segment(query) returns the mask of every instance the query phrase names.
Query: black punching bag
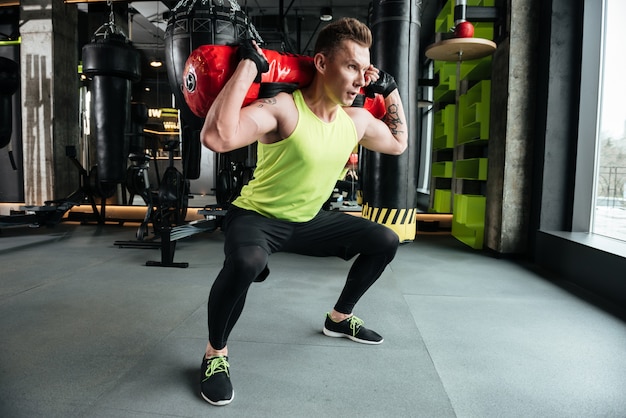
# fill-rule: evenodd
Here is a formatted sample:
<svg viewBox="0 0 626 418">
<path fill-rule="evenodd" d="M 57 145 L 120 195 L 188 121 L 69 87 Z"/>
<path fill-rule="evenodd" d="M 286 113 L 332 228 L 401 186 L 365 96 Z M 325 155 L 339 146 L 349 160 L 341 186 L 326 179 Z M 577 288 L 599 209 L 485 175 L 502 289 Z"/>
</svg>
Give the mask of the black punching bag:
<svg viewBox="0 0 626 418">
<path fill-rule="evenodd" d="M 176 104 L 181 113 L 180 127 L 182 135 L 183 176 L 189 179 L 197 179 L 200 174 L 201 145 L 199 136 L 204 120 L 194 115 L 186 104 L 182 91 L 183 75 L 185 63 L 191 52 L 198 47 L 205 44 L 222 45 L 236 44 L 241 39 L 250 37 L 248 21 L 246 15 L 240 10 L 234 10 L 227 6 L 214 5 L 212 1 L 202 2 L 193 2 L 189 8 L 184 10 L 174 9 L 166 28 L 165 39 L 166 64 L 169 84 L 176 100 Z"/>
<path fill-rule="evenodd" d="M 83 73 L 91 79 L 89 90 L 91 94 L 90 107 L 90 130 L 96 144 L 96 152 L 98 181 L 105 183 L 122 183 L 126 177 L 129 142 L 127 133 L 130 129 L 130 103 L 132 82 L 138 81 L 141 77 L 140 54 L 128 41 L 123 35 L 114 33 L 93 40 L 82 48 Z"/>
<path fill-rule="evenodd" d="M 390 0 L 373 3 L 371 27 L 373 37 L 372 54 L 372 64 L 395 77 L 407 118 L 408 148 L 401 156 L 386 155 L 363 149 L 363 216 L 373 221 L 386 225 L 397 233 L 401 242 L 413 241 L 416 233 L 417 179 L 417 136 L 416 121 L 420 12 L 418 2 L 410 0 Z"/>
<path fill-rule="evenodd" d="M 18 64 L 14 61 L 4 57 L 0 57 L 0 149 L 5 147 L 10 143 L 12 132 L 12 120 L 13 116 L 12 107 L 12 95 L 16 92 L 19 85 L 19 79 Z"/>
</svg>

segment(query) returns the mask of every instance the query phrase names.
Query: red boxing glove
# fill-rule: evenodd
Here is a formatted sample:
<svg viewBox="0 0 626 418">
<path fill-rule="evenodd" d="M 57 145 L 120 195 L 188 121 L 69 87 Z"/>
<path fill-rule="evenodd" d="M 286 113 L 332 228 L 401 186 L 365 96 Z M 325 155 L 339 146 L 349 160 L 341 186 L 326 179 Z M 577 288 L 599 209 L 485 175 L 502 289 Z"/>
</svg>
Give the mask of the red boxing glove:
<svg viewBox="0 0 626 418">
<path fill-rule="evenodd" d="M 186 102 L 191 111 L 198 117 L 204 118 L 216 97 L 234 72 L 239 62 L 236 53 L 238 47 L 222 45 L 203 45 L 192 51 L 185 64 L 183 75 L 183 94 Z M 314 66 L 312 57 L 293 54 L 287 54 L 272 50 L 262 49 L 269 63 L 269 70 L 261 75 L 261 83 L 280 83 L 297 84 L 299 88 L 308 86 L 311 82 L 316 71 Z M 374 98 L 365 98 L 364 108 L 368 110 L 375 117 L 379 119 L 385 115 L 386 111 L 383 97 L 377 94 Z M 246 106 L 259 97 L 260 83 L 253 83 L 249 89 L 242 105 Z"/>
</svg>

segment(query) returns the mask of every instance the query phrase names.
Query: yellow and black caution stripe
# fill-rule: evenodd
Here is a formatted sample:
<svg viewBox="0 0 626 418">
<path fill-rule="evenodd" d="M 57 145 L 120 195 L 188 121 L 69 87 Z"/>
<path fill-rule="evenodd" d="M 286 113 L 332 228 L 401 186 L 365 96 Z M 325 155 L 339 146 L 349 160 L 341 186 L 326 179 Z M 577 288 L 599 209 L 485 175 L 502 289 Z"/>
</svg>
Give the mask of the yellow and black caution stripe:
<svg viewBox="0 0 626 418">
<path fill-rule="evenodd" d="M 369 203 L 362 206 L 362 216 L 370 220 L 388 227 L 394 231 L 399 237 L 400 242 L 412 241 L 415 239 L 416 231 L 416 208 L 411 208 L 407 209 L 403 208 L 380 208 L 369 206 Z"/>
</svg>

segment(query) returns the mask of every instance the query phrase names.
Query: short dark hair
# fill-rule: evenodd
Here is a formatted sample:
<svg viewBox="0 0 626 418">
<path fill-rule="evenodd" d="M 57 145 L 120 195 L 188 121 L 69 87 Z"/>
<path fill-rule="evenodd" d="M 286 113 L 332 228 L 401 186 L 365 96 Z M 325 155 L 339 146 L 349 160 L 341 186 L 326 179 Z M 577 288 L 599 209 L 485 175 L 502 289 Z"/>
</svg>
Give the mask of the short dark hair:
<svg viewBox="0 0 626 418">
<path fill-rule="evenodd" d="M 371 30 L 365 24 L 354 18 L 341 18 L 325 26 L 320 32 L 317 38 L 314 50 L 314 54 L 321 53 L 328 55 L 332 54 L 342 41 L 347 40 L 353 41 L 367 48 L 371 48 L 372 40 Z"/>
</svg>

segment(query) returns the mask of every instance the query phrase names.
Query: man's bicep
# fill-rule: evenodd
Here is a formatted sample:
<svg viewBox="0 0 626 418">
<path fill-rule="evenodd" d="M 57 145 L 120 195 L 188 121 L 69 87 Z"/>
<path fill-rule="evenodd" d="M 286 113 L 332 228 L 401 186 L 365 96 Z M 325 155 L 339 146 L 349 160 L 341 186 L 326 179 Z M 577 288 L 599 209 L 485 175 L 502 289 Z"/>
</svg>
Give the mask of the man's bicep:
<svg viewBox="0 0 626 418">
<path fill-rule="evenodd" d="M 387 144 L 394 140 L 386 124 L 380 120 L 377 119 L 372 116 L 369 120 L 365 128 L 363 136 L 360 142 L 361 145 L 370 150 L 386 153 Z"/>
<path fill-rule="evenodd" d="M 268 133 L 276 130 L 277 126 L 277 119 L 275 115 L 274 110 L 271 106 L 275 106 L 276 99 L 272 98 L 267 99 L 260 99 L 243 108 L 240 114 L 240 130 L 243 135 L 252 137 L 256 139 Z"/>
</svg>

